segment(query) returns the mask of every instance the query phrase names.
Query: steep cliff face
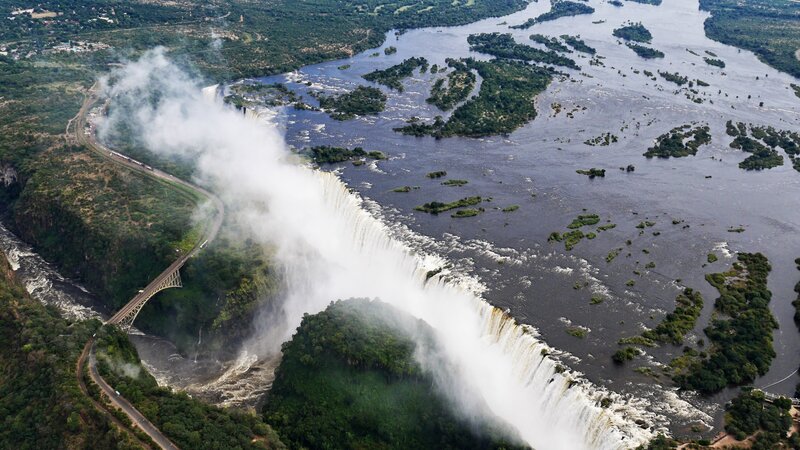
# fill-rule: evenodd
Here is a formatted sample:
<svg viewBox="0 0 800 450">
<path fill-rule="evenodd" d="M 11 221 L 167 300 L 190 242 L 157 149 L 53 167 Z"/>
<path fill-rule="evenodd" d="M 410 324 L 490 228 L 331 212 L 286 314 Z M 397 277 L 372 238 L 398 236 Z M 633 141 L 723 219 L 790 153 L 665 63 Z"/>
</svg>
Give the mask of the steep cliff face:
<svg viewBox="0 0 800 450">
<path fill-rule="evenodd" d="M 113 167 L 81 148 L 63 147 L 44 154 L 39 160 L 37 167 L 23 183 L 18 197 L 13 201 L 10 218 L 14 229 L 21 238 L 33 244 L 45 258 L 57 264 L 66 275 L 76 277 L 97 293 L 110 309 L 114 309 L 123 304 L 175 258 L 177 244 L 191 227 L 190 216 L 195 204 L 163 186 L 134 173 Z"/>
<path fill-rule="evenodd" d="M 268 308 L 279 289 L 279 279 L 262 249 L 232 236 L 230 240 L 224 237 L 212 243 L 188 262 L 181 272 L 184 288 L 166 290 L 159 294 L 156 301 L 142 311 L 138 325 L 147 331 L 157 332 L 167 337 L 184 352 L 227 350 L 227 355 L 235 344 L 249 337 L 254 319 L 263 308 Z M 223 234 L 230 235 L 228 226 L 224 225 Z"/>
<path fill-rule="evenodd" d="M 43 153 L 21 177 L 12 165 L 0 165 L 0 204 L 4 211 L 4 222 L 22 239 L 32 244 L 43 257 L 56 265 L 64 275 L 77 279 L 94 292 L 110 313 L 128 301 L 176 258 L 193 235 L 191 216 L 195 208 L 194 202 L 167 187 L 124 169 L 117 169 L 80 147 L 62 147 Z M 137 319 L 137 326 L 148 332 L 171 339 L 183 352 L 215 350 L 244 339 L 249 335 L 252 319 L 263 303 L 269 300 L 276 290 L 277 282 L 262 250 L 240 241 L 235 233 L 224 229 L 222 238 L 189 262 L 181 271 L 184 287 L 162 292 L 151 300 Z M 203 334 L 202 348 L 197 348 L 198 336 Z"/>
</svg>

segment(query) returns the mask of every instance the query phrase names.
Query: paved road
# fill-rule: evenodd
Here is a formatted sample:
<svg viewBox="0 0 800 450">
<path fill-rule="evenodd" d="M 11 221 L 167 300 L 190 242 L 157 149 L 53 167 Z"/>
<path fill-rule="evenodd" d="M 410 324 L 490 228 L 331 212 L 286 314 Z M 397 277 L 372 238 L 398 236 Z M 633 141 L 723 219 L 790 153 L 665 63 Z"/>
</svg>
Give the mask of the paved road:
<svg viewBox="0 0 800 450">
<path fill-rule="evenodd" d="M 163 449 L 168 450 L 178 450 L 178 448 L 135 408 L 109 385 L 105 381 L 100 375 L 97 369 L 96 360 L 94 353 L 94 344 L 93 339 L 90 342 L 91 349 L 88 356 L 88 373 L 93 382 L 97 384 L 108 397 L 111 403 L 117 408 L 123 411 L 131 420 L 138 427 L 151 437 L 151 439 Z"/>
<path fill-rule="evenodd" d="M 168 267 L 129 302 L 118 311 L 107 323 L 118 324 L 130 311 L 139 307 L 142 302 L 147 301 L 153 292 L 157 291 L 160 283 L 181 267 L 204 247 L 204 243 L 212 242 L 219 232 L 224 216 L 224 204 L 217 196 L 202 188 L 180 179 L 172 175 L 139 162 L 111 150 L 96 141 L 92 131 L 88 130 L 86 117 L 90 109 L 94 107 L 98 100 L 95 86 L 91 87 L 90 92 L 76 117 L 70 120 L 66 129 L 68 136 L 74 136 L 75 142 L 86 146 L 99 155 L 115 163 L 170 185 L 183 188 L 210 200 L 217 213 L 213 221 L 206 226 L 201 238 L 190 251 L 185 254 Z M 70 134 L 70 127 L 74 127 L 74 131 Z"/>
<path fill-rule="evenodd" d="M 76 365 L 76 373 L 79 385 L 82 392 L 93 404 L 96 409 L 104 413 L 109 419 L 113 423 L 121 430 L 126 433 L 137 443 L 143 448 L 151 450 L 151 446 L 140 440 L 138 436 L 131 431 L 127 425 L 123 423 L 115 416 L 109 412 L 105 406 L 93 398 L 89 393 L 83 374 L 84 363 L 88 358 L 94 342 L 91 338 L 85 345 Z"/>
<path fill-rule="evenodd" d="M 157 169 L 150 167 L 111 150 L 96 141 L 93 132 L 88 127 L 86 116 L 98 101 L 95 84 L 90 90 L 78 114 L 66 124 L 66 141 L 85 146 L 107 160 L 169 185 L 176 189 L 188 190 L 194 194 L 193 199 L 206 197 L 212 204 L 217 212 L 214 219 L 205 228 L 201 238 L 190 251 L 180 257 L 160 274 L 128 303 L 119 310 L 107 323 L 116 324 L 132 310 L 148 299 L 150 293 L 155 292 L 162 281 L 181 267 L 217 236 L 224 217 L 224 205 L 218 197 L 206 190 Z M 83 364 L 88 360 L 90 377 L 106 394 L 114 406 L 122 411 L 159 446 L 165 450 L 178 450 L 176 446 L 151 423 L 131 404 L 106 383 L 97 370 L 94 354 L 94 339 L 89 339 L 77 364 L 77 376 L 82 390 L 88 396 L 82 371 Z M 116 424 L 127 431 L 127 427 L 109 413 Z M 93 400 L 95 406 L 108 412 L 105 406 Z M 136 438 L 145 447 L 149 447 Z"/>
</svg>

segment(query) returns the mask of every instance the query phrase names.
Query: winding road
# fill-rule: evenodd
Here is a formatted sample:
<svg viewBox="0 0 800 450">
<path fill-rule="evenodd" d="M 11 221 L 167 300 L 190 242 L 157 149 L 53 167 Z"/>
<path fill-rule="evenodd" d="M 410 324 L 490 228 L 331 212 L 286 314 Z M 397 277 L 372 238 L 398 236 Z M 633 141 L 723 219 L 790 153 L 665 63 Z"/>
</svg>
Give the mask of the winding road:
<svg viewBox="0 0 800 450">
<path fill-rule="evenodd" d="M 190 259 L 216 238 L 224 218 L 224 205 L 220 199 L 212 193 L 200 187 L 180 179 L 172 175 L 139 162 L 111 150 L 96 141 L 93 131 L 87 120 L 87 115 L 100 99 L 96 83 L 90 89 L 86 98 L 77 115 L 68 122 L 65 130 L 67 142 L 84 146 L 110 162 L 125 167 L 178 190 L 195 202 L 199 202 L 202 198 L 208 199 L 216 211 L 216 215 L 205 227 L 201 236 L 192 249 L 181 256 L 153 280 L 105 323 L 109 324 L 117 324 L 135 308 L 140 307 L 146 296 L 156 291 L 163 280 L 179 269 Z M 94 353 L 95 342 L 93 337 L 84 347 L 77 364 L 76 372 L 81 390 L 90 398 L 83 374 L 83 366 L 88 362 L 88 376 L 106 395 L 113 406 L 127 415 L 131 422 L 145 433 L 163 450 L 175 450 L 179 449 L 169 439 L 129 402 L 120 395 L 102 378 L 97 369 Z M 127 426 L 121 422 L 102 404 L 92 399 L 95 406 L 110 415 L 113 422 L 121 428 L 130 432 Z M 131 433 L 137 442 L 144 447 L 150 447 Z"/>
</svg>

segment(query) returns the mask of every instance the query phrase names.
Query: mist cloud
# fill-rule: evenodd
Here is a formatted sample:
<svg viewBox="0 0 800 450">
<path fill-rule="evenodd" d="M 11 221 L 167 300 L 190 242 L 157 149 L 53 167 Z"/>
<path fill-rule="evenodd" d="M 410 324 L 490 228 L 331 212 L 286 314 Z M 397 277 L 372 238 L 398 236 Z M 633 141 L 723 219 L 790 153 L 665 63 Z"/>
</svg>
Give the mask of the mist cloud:
<svg viewBox="0 0 800 450">
<path fill-rule="evenodd" d="M 433 372 L 458 411 L 474 420 L 487 415 L 476 406 L 487 404 L 492 412 L 517 428 L 526 441 L 538 448 L 623 448 L 619 429 L 624 423 L 601 410 L 587 394 L 556 371 L 556 364 L 541 354 L 546 347 L 470 293 L 456 286 L 441 284 L 435 278 L 426 283 L 419 257 L 403 244 L 390 238 L 386 227 L 363 209 L 359 202 L 334 175 L 318 172 L 298 164 L 277 127 L 249 119 L 202 92 L 202 84 L 182 72 L 166 58 L 163 49 L 156 49 L 119 69 L 103 81 L 104 90 L 114 103 L 128 106 L 114 109 L 100 132 L 106 132 L 122 122 L 131 126 L 150 150 L 163 155 L 180 155 L 196 162 L 197 182 L 210 186 L 226 204 L 226 209 L 246 235 L 271 252 L 285 279 L 285 295 L 279 315 L 260 318 L 261 332 L 249 343 L 251 351 L 263 353 L 277 350 L 299 324 L 303 313 L 316 313 L 338 298 L 378 298 L 430 324 L 439 334 L 448 364 L 441 364 L 440 356 L 417 355 L 422 365 Z M 443 366 L 459 368 L 456 373 L 439 370 Z M 470 394 L 475 387 L 480 397 Z"/>
</svg>

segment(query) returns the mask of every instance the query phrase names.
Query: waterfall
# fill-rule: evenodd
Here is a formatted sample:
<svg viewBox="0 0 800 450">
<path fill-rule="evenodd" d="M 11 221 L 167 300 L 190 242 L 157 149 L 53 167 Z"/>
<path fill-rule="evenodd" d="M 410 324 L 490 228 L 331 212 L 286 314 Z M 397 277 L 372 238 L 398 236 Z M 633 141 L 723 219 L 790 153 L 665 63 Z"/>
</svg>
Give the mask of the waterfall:
<svg viewBox="0 0 800 450">
<path fill-rule="evenodd" d="M 202 97 L 207 101 L 211 103 L 216 103 L 222 93 L 222 88 L 220 84 L 216 84 L 208 86 L 201 89 Z"/>
<path fill-rule="evenodd" d="M 646 416 L 627 399 L 595 386 L 551 357 L 553 350 L 540 340 L 533 328 L 517 323 L 512 317 L 483 300 L 458 280 L 444 280 L 440 274 L 427 279 L 428 271 L 445 263 L 435 255 L 418 255 L 400 241 L 391 237 L 387 226 L 362 207 L 360 198 L 350 192 L 334 174 L 316 171 L 307 175 L 321 192 L 322 205 L 297 205 L 298 209 L 314 206 L 318 225 L 330 232 L 328 242 L 318 241 L 306 234 L 306 243 L 315 249 L 304 253 L 307 257 L 282 257 L 289 282 L 289 311 L 286 318 L 291 331 L 298 324 L 303 312 L 313 313 L 322 309 L 335 298 L 364 297 L 378 298 L 425 321 L 440 333 L 447 353 L 462 370 L 468 385 L 477 390 L 492 412 L 517 428 L 524 440 L 537 449 L 621 449 L 634 447 L 651 439 L 652 433 L 635 423 Z M 608 408 L 600 407 L 603 397 L 613 400 Z M 331 282 L 325 275 L 331 277 L 345 282 Z"/>
<path fill-rule="evenodd" d="M 634 447 L 652 437 L 652 432 L 639 426 L 645 416 L 632 399 L 610 393 L 562 366 L 532 328 L 516 323 L 513 318 L 490 305 L 470 288 L 472 279 L 427 278 L 429 271 L 447 263 L 437 255 L 418 253 L 392 234 L 387 225 L 364 209 L 362 198 L 352 193 L 336 176 L 296 164 L 277 125 L 266 125 L 263 115 L 251 121 L 213 97 L 214 101 L 165 57 L 162 50 L 153 50 L 121 71 L 122 80 L 111 90 L 111 95 L 128 96 L 132 105 L 149 89 L 166 92 L 158 106 L 142 101 L 135 116 L 115 119 L 137 121 L 144 141 L 152 151 L 185 155 L 197 162 L 197 176 L 209 184 L 226 204 L 226 211 L 252 243 L 268 249 L 270 259 L 283 274 L 286 285 L 280 313 L 265 315 L 256 325 L 262 327 L 247 348 L 277 350 L 301 322 L 303 315 L 321 312 L 333 299 L 376 298 L 426 322 L 436 331 L 442 350 L 440 355 L 427 355 L 421 350 L 415 355 L 424 369 L 430 371 L 456 411 L 473 420 L 486 417 L 476 405 L 487 405 L 492 414 L 514 426 L 524 440 L 537 449 L 621 449 Z M 427 356 L 445 356 L 448 369 L 443 369 L 438 359 Z M 601 408 L 600 399 L 611 398 L 610 407 Z M 242 371 L 237 367 L 229 372 L 233 378 Z"/>
</svg>

